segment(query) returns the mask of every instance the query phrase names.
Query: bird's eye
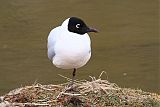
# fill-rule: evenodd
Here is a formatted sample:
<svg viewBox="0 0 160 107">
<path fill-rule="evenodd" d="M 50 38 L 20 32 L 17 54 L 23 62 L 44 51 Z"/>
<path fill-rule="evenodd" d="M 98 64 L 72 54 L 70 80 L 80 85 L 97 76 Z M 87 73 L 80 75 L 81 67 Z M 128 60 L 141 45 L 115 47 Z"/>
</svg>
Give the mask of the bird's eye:
<svg viewBox="0 0 160 107">
<path fill-rule="evenodd" d="M 76 24 L 76 28 L 80 28 L 80 24 Z"/>
</svg>

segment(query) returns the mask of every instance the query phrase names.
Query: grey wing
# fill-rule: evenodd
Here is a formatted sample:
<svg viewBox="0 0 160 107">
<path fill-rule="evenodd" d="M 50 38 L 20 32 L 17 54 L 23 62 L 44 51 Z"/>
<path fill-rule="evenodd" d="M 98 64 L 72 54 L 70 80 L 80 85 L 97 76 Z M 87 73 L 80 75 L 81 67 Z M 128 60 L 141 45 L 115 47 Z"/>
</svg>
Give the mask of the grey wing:
<svg viewBox="0 0 160 107">
<path fill-rule="evenodd" d="M 55 28 L 49 33 L 47 46 L 48 50 L 48 58 L 51 60 L 53 60 L 53 58 L 55 55 L 56 54 L 54 48 L 55 48 L 55 44 L 57 39 L 57 35 L 59 35 L 59 31 L 60 27 L 57 27 Z"/>
</svg>

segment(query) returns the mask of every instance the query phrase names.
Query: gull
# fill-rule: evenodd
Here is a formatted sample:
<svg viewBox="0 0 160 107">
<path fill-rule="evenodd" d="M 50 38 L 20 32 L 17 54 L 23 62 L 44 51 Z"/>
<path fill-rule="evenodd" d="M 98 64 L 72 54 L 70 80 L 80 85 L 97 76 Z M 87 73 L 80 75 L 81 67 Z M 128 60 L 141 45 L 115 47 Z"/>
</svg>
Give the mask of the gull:
<svg viewBox="0 0 160 107">
<path fill-rule="evenodd" d="M 89 35 L 86 33 L 93 32 L 97 32 L 97 30 L 93 28 L 88 27 L 83 20 L 77 17 L 69 17 L 71 18 L 67 18 L 61 25 L 51 30 L 51 32 L 49 33 L 47 46 L 48 50 L 48 57 L 51 62 L 58 68 L 65 69 L 73 69 L 72 78 L 72 84 L 73 84 L 77 69 L 85 65 L 89 60 L 91 56 L 91 41 Z"/>
</svg>

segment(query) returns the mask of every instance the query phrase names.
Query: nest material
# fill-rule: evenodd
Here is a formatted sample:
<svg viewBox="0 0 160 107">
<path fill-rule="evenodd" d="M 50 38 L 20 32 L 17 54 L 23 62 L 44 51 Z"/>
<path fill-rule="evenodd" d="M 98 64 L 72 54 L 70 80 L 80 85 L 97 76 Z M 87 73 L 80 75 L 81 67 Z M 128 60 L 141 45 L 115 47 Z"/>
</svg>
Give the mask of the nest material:
<svg viewBox="0 0 160 107">
<path fill-rule="evenodd" d="M 1 97 L 0 98 L 0 107 L 56 107 L 70 107 L 74 106 L 83 107 L 105 107 L 109 106 L 110 107 L 114 106 L 115 107 L 119 106 L 128 107 L 159 107 L 160 105 L 160 95 L 153 93 L 145 92 L 141 90 L 138 90 L 126 88 L 121 88 L 117 85 L 106 80 L 102 80 L 101 78 L 97 79 L 95 77 L 91 77 L 91 81 L 82 80 L 84 81 L 75 81 L 74 87 L 70 88 L 69 86 L 71 79 L 63 76 L 62 77 L 66 78 L 69 82 L 63 84 L 55 85 L 49 84 L 51 85 L 42 85 L 38 83 L 31 86 L 27 86 L 16 89 Z"/>
</svg>

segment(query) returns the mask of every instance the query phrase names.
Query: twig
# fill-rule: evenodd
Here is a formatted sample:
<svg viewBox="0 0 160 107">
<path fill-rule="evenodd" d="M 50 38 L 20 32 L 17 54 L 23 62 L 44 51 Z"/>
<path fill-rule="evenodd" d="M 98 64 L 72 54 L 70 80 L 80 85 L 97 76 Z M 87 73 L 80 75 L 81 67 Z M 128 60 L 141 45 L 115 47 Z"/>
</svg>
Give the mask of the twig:
<svg viewBox="0 0 160 107">
<path fill-rule="evenodd" d="M 66 81 L 72 82 L 72 79 L 71 79 L 60 74 L 57 74 L 60 76 L 66 79 L 68 80 Z M 82 82 L 77 80 L 75 80 L 73 81 L 77 84 L 82 84 Z"/>
<path fill-rule="evenodd" d="M 104 72 L 106 75 L 106 72 L 104 71 L 103 70 L 99 76 L 99 79 L 101 79 L 101 77 L 103 74 Z"/>
<path fill-rule="evenodd" d="M 80 96 L 82 94 L 78 94 L 68 93 L 62 93 L 62 94 L 70 96 Z"/>
<path fill-rule="evenodd" d="M 18 106 L 22 107 L 31 106 L 51 106 L 49 104 L 43 103 L 13 103 L 10 105 L 13 105 L 13 107 Z"/>
</svg>

